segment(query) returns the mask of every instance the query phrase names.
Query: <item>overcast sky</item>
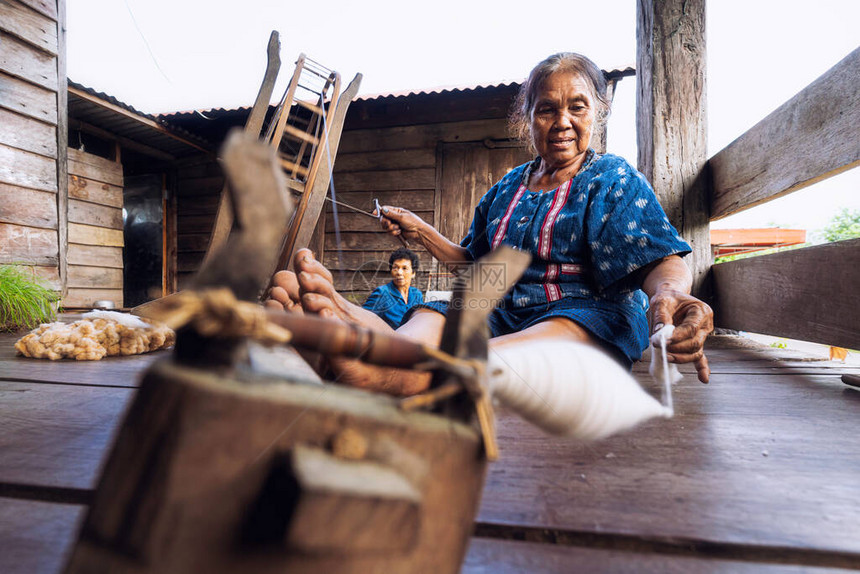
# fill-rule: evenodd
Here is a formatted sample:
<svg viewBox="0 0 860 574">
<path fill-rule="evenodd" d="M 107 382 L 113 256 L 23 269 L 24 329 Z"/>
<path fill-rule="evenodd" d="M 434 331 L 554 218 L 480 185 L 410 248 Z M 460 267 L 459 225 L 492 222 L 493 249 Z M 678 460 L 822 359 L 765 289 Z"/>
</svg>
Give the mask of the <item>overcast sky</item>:
<svg viewBox="0 0 860 574">
<path fill-rule="evenodd" d="M 357 72 L 363 73 L 362 95 L 443 86 L 461 86 L 523 79 L 534 64 L 557 50 L 584 52 L 605 70 L 635 65 L 635 0 L 546 1 L 510 2 L 506 0 L 437 0 L 425 3 L 382 0 L 307 2 L 279 0 L 244 0 L 240 2 L 203 2 L 188 0 L 67 0 L 68 77 L 149 113 L 252 105 L 263 74 L 268 36 L 274 28 L 281 33 L 282 80 L 276 89 L 281 91 L 300 52 L 337 71 L 348 81 Z M 710 0 L 707 13 L 709 153 L 717 152 L 860 45 L 860 0 Z M 860 170 L 854 170 L 770 204 L 715 223 L 718 227 L 794 226 L 812 230 L 822 227 L 841 206 L 860 210 Z M 621 81 L 609 126 L 609 150 L 635 163 L 635 79 Z"/>
</svg>

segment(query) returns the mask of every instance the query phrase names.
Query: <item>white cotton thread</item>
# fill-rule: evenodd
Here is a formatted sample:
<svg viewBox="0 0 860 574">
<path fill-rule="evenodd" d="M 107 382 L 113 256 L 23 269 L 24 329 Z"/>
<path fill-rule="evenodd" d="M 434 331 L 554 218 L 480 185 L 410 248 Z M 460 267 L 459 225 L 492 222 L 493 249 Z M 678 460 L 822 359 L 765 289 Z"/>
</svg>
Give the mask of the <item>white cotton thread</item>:
<svg viewBox="0 0 860 574">
<path fill-rule="evenodd" d="M 600 350 L 584 344 L 562 339 L 533 341 L 492 350 L 488 362 L 490 392 L 497 401 L 548 433 L 584 440 L 597 440 L 628 429 L 651 418 L 670 416 L 669 411 L 642 389 L 626 370 Z"/>
<path fill-rule="evenodd" d="M 146 322 L 139 317 L 131 314 L 114 311 L 94 310 L 82 315 L 83 319 L 95 319 L 100 318 L 115 321 L 120 324 L 132 328 L 141 328 L 145 329 L 153 326 Z"/>
<path fill-rule="evenodd" d="M 660 348 L 660 357 L 655 357 L 655 353 L 652 350 L 651 362 L 649 368 L 649 373 L 657 383 L 662 383 L 663 387 L 663 397 L 664 405 L 670 414 L 668 415 L 672 417 L 674 413 L 672 393 L 672 385 L 681 380 L 682 376 L 676 365 L 668 362 L 666 346 L 675 329 L 674 325 L 666 324 L 651 336 L 651 344 Z"/>
</svg>

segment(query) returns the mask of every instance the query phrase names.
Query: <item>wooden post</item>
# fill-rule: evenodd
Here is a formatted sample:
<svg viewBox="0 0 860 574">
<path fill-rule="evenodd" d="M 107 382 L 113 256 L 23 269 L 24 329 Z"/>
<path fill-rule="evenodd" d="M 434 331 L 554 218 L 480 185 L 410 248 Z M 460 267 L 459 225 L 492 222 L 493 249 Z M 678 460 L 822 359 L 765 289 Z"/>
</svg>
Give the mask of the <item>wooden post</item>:
<svg viewBox="0 0 860 574">
<path fill-rule="evenodd" d="M 709 218 L 707 172 L 705 81 L 706 50 L 705 37 L 705 0 L 637 0 L 637 120 L 638 168 L 650 181 L 670 220 L 692 246 L 694 252 L 685 259 L 693 274 L 693 293 L 706 299 L 709 294 L 706 279 L 712 260 L 709 242 Z"/>
<path fill-rule="evenodd" d="M 58 269 L 61 285 L 61 296 L 65 298 L 68 286 L 68 197 L 69 184 L 67 152 L 68 148 L 68 88 L 66 58 L 66 1 L 58 0 L 57 5 L 57 36 L 58 40 L 57 53 L 57 197 L 58 219 Z"/>
</svg>

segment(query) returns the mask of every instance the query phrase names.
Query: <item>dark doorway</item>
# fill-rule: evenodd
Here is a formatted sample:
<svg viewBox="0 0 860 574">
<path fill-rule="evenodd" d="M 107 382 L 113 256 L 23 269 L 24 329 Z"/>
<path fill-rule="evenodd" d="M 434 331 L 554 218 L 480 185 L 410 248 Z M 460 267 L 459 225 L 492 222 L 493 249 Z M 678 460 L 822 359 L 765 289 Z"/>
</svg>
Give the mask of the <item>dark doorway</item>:
<svg viewBox="0 0 860 574">
<path fill-rule="evenodd" d="M 128 176 L 125 180 L 124 199 L 124 235 L 125 245 L 123 250 L 124 268 L 124 298 L 126 306 L 133 307 L 162 296 L 163 270 L 163 196 L 161 175 Z"/>
</svg>

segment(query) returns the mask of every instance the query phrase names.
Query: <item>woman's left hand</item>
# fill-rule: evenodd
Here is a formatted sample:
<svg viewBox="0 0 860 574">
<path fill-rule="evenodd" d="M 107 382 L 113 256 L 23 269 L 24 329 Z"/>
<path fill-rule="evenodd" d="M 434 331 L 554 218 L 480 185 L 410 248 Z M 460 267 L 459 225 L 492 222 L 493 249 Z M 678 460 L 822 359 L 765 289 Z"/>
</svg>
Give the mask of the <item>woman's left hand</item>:
<svg viewBox="0 0 860 574">
<path fill-rule="evenodd" d="M 713 329 L 713 311 L 707 304 L 688 294 L 673 289 L 664 289 L 657 292 L 650 300 L 650 316 L 653 334 L 667 324 L 675 325 L 675 329 L 672 336 L 667 342 L 667 358 L 670 363 L 694 363 L 698 374 L 698 379 L 703 383 L 708 383 L 710 372 L 708 361 L 703 349 L 706 337 Z"/>
</svg>

